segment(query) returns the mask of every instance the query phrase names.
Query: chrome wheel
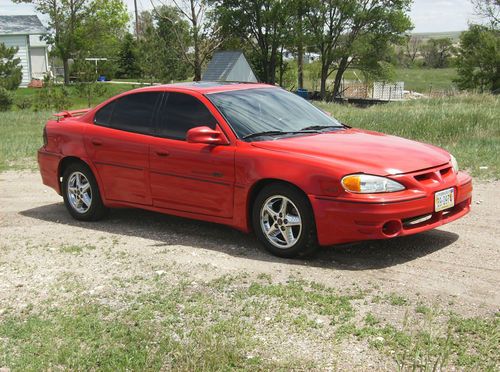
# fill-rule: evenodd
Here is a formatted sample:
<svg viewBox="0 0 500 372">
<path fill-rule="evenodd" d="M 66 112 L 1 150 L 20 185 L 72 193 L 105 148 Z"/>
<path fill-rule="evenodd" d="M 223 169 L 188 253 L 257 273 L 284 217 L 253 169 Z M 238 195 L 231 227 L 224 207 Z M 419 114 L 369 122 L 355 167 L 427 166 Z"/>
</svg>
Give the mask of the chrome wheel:
<svg viewBox="0 0 500 372">
<path fill-rule="evenodd" d="M 87 212 L 90 208 L 92 203 L 92 191 L 90 183 L 86 176 L 82 173 L 77 171 L 70 174 L 67 185 L 67 192 L 68 200 L 72 208 L 79 213 L 83 214 Z"/>
<path fill-rule="evenodd" d="M 297 207 L 291 200 L 284 196 L 279 195 L 275 195 L 270 197 L 264 202 L 260 212 L 260 222 L 262 231 L 269 242 L 276 247 L 281 248 L 289 248 L 294 246 L 300 238 L 302 230 L 302 221 L 301 216 Z"/>
</svg>

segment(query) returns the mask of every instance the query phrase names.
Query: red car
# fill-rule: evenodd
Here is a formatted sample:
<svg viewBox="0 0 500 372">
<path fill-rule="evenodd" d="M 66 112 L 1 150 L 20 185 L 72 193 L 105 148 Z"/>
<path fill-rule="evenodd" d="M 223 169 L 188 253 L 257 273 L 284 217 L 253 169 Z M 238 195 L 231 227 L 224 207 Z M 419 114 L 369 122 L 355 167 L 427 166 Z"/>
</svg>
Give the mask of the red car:
<svg viewBox="0 0 500 372">
<path fill-rule="evenodd" d="M 279 256 L 290 257 L 310 253 L 316 246 L 408 235 L 428 230 L 460 218 L 469 212 L 472 192 L 471 177 L 460 171 L 453 156 L 437 147 L 375 132 L 349 128 L 301 98 L 280 88 L 262 84 L 247 84 L 199 82 L 140 88 L 114 97 L 93 109 L 59 113 L 56 120 L 49 120 L 44 129 L 44 145 L 38 152 L 38 160 L 43 182 L 62 195 L 69 213 L 78 220 L 97 220 L 104 216 L 108 208 L 133 207 L 229 225 L 244 232 L 253 231 L 268 250 Z"/>
</svg>

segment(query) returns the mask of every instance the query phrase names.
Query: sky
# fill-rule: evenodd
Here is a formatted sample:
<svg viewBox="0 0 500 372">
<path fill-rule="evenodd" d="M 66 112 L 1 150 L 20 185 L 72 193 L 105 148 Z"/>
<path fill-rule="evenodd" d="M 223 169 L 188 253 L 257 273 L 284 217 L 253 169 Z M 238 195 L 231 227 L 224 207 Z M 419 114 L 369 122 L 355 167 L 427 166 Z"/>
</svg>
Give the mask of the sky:
<svg viewBox="0 0 500 372">
<path fill-rule="evenodd" d="M 410 16 L 415 27 L 413 31 L 417 33 L 430 32 L 461 31 L 466 30 L 468 26 L 468 22 L 474 20 L 473 11 L 470 0 L 414 0 L 411 11 Z M 34 7 L 30 4 L 15 4 L 9 0 L 0 0 L 0 15 L 30 14 L 34 14 Z M 146 10 L 151 8 L 151 4 L 150 0 L 137 0 L 139 10 Z M 133 8 L 134 0 L 125 0 L 131 12 L 133 12 Z M 158 4 L 158 0 L 154 1 Z"/>
</svg>

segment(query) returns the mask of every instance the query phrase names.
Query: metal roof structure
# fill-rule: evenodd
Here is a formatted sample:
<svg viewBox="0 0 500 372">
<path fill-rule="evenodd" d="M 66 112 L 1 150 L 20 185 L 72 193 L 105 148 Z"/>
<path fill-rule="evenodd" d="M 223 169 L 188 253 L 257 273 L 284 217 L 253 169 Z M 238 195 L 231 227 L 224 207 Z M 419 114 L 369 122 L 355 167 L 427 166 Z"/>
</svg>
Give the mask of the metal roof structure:
<svg viewBox="0 0 500 372">
<path fill-rule="evenodd" d="M 242 51 L 219 51 L 214 53 L 213 57 L 206 69 L 202 77 L 202 81 L 217 81 L 250 82 L 254 83 L 258 81 Z"/>
<path fill-rule="evenodd" d="M 0 35 L 34 35 L 43 34 L 47 33 L 47 30 L 36 15 L 0 15 Z"/>
</svg>

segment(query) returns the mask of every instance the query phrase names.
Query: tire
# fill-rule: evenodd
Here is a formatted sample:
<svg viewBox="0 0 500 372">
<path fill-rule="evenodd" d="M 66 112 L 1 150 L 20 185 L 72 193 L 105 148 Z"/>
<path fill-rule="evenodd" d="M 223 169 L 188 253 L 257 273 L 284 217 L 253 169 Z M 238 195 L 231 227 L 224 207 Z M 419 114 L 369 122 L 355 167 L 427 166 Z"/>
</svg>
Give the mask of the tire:
<svg viewBox="0 0 500 372">
<path fill-rule="evenodd" d="M 303 257 L 313 254 L 318 247 L 316 229 L 313 212 L 308 199 L 301 191 L 290 185 L 282 183 L 273 183 L 263 188 L 254 200 L 252 211 L 252 224 L 257 237 L 267 250 L 277 256 L 287 258 Z M 282 210 L 284 200 L 286 212 Z"/>
<path fill-rule="evenodd" d="M 105 207 L 102 201 L 96 179 L 88 166 L 83 163 L 76 162 L 69 165 L 65 170 L 63 174 L 62 189 L 63 197 L 66 208 L 73 218 L 83 221 L 96 221 L 104 217 L 108 212 L 108 208 Z"/>
</svg>

